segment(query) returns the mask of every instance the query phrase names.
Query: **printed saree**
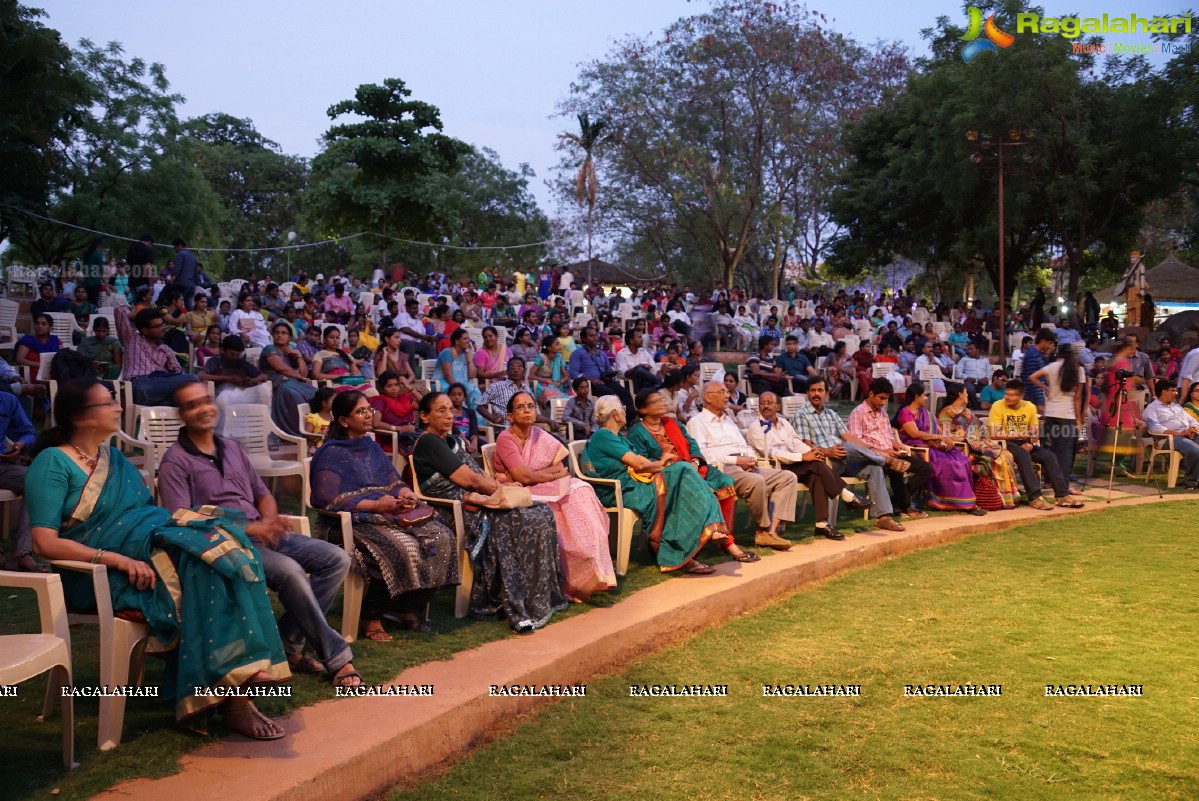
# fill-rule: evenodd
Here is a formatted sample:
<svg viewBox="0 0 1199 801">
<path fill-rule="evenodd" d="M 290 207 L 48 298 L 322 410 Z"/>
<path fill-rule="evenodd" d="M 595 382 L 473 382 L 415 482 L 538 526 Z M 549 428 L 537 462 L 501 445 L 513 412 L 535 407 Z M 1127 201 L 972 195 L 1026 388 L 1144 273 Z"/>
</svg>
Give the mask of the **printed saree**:
<svg viewBox="0 0 1199 801">
<path fill-rule="evenodd" d="M 703 463 L 696 469 L 711 489 L 716 498 L 728 530 L 732 532 L 736 495 L 733 479 L 717 469 Z M 703 459 L 698 445 L 684 427 L 672 418 L 663 418 L 663 434 L 673 448 L 674 458 L 682 462 L 689 462 L 693 459 Z M 663 458 L 664 450 L 661 442 L 640 422 L 630 429 L 627 438 L 631 449 L 636 453 L 652 460 Z"/>
</svg>

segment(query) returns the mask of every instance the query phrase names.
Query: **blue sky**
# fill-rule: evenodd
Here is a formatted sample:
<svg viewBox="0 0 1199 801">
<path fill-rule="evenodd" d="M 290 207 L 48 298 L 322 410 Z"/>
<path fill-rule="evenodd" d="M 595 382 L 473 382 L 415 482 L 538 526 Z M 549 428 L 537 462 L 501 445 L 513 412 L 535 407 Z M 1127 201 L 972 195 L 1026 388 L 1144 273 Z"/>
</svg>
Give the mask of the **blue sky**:
<svg viewBox="0 0 1199 801">
<path fill-rule="evenodd" d="M 584 3 L 577 0 L 359 0 L 350 3 L 262 0 L 208 0 L 192 3 L 134 0 L 119 2 L 68 0 L 22 0 L 49 12 L 48 22 L 72 44 L 85 36 L 99 43 L 122 41 L 128 54 L 163 63 L 174 90 L 185 95 L 184 117 L 220 111 L 252 119 L 260 132 L 279 143 L 286 152 L 310 157 L 318 151 L 318 139 L 330 123 L 324 111 L 333 103 L 351 97 L 355 86 L 395 76 L 406 81 L 417 99 L 439 106 L 448 135 L 496 150 L 509 168 L 526 161 L 537 171 L 532 189 L 548 212 L 548 193 L 543 184 L 557 158 L 553 147 L 557 133 L 572 126 L 573 119 L 551 119 L 556 103 L 566 95 L 579 63 L 604 55 L 617 38 L 655 33 L 677 18 L 707 9 L 704 0 L 608 0 Z M 932 25 L 937 16 L 963 17 L 960 4 L 946 0 L 866 1 L 810 4 L 827 16 L 830 26 L 863 42 L 898 39 L 915 52 L 924 52 L 919 30 Z M 1045 2 L 1047 15 L 1148 13 L 1145 4 L 1124 0 L 1094 0 L 1087 4 Z"/>
</svg>

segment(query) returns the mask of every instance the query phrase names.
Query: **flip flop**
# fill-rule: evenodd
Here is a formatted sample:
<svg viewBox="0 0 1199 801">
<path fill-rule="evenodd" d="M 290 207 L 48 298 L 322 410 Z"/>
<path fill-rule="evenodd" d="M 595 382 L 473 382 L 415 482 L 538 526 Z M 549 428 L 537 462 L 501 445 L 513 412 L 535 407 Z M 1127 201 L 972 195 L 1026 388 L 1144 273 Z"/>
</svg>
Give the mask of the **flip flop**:
<svg viewBox="0 0 1199 801">
<path fill-rule="evenodd" d="M 390 634 L 384 628 L 380 622 L 376 627 L 366 627 L 362 629 L 361 636 L 376 642 L 389 642 L 393 640 Z"/>
<path fill-rule="evenodd" d="M 293 661 L 293 655 L 288 655 L 288 664 L 293 673 L 308 674 L 323 672 L 324 668 L 322 664 L 309 655 L 301 653 Z"/>
<path fill-rule="evenodd" d="M 693 567 L 684 570 L 683 572 L 688 575 L 710 575 L 715 573 L 716 571 L 714 567 L 708 566 L 695 562 Z"/>
<path fill-rule="evenodd" d="M 736 561 L 742 563 L 752 563 L 760 561 L 761 557 L 757 554 L 749 551 L 741 551 L 743 552 L 739 555 L 728 554 Z"/>
</svg>

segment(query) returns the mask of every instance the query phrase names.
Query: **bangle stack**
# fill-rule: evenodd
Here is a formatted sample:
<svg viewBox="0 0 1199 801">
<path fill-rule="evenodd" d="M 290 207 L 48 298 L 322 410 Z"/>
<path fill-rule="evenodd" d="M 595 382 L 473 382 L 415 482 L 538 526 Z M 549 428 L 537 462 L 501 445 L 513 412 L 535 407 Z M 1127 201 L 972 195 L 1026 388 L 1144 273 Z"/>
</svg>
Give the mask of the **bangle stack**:
<svg viewBox="0 0 1199 801">
<path fill-rule="evenodd" d="M 91 564 L 98 564 L 101 557 L 107 550 L 100 548 L 102 549 L 97 549 L 90 560 Z"/>
</svg>

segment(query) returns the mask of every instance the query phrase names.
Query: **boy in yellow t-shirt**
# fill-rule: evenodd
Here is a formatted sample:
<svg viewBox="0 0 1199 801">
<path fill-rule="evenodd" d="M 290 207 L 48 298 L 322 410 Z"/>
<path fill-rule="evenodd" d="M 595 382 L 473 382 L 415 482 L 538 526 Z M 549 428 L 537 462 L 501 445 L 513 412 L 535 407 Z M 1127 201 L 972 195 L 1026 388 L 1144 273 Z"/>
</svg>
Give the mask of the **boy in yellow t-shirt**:
<svg viewBox="0 0 1199 801">
<path fill-rule="evenodd" d="M 1083 504 L 1072 497 L 1069 484 L 1053 453 L 1039 444 L 1038 436 L 1039 420 L 1035 405 L 1024 399 L 1024 383 L 1017 378 L 1006 382 L 1003 400 L 992 405 L 988 419 L 993 439 L 1007 440 L 1007 448 L 1015 462 L 1031 508 L 1042 510 L 1052 510 L 1052 506 L 1042 496 L 1041 482 L 1036 473 L 1034 463 L 1041 465 L 1044 476 L 1053 487 L 1056 507 L 1080 508 Z"/>
</svg>

